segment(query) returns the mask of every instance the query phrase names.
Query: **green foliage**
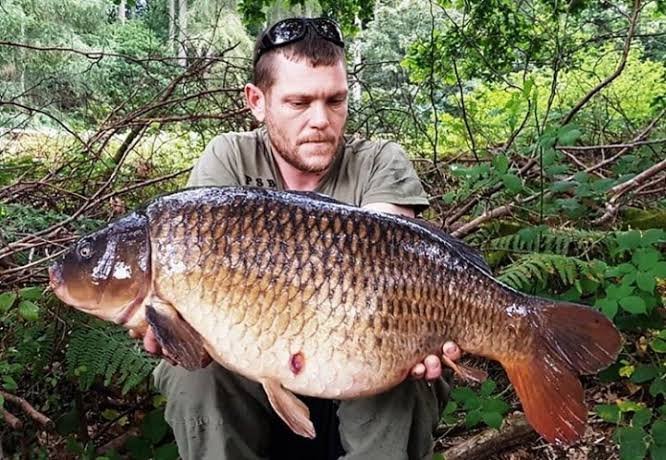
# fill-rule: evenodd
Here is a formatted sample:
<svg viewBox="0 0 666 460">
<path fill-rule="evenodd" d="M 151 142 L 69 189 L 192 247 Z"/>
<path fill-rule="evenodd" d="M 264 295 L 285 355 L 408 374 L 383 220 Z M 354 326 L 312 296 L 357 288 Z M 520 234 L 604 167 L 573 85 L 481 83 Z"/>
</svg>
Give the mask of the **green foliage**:
<svg viewBox="0 0 666 460">
<path fill-rule="evenodd" d="M 528 291 L 532 288 L 542 290 L 548 286 L 553 290 L 557 284 L 560 288 L 574 286 L 583 291 L 582 281 L 590 281 L 598 284 L 603 271 L 603 266 L 573 257 L 551 254 L 534 253 L 522 256 L 502 271 L 498 279 L 519 290 Z"/>
<path fill-rule="evenodd" d="M 488 379 L 479 387 L 478 392 L 468 387 L 460 387 L 454 388 L 451 392 L 451 399 L 448 403 L 442 415 L 442 420 L 448 424 L 454 424 L 458 422 L 459 417 L 463 416 L 465 425 L 469 428 L 482 424 L 495 428 L 499 428 L 506 414 L 511 407 L 497 395 L 494 393 L 496 389 L 497 385 L 494 380 Z"/>
<path fill-rule="evenodd" d="M 71 336 L 66 356 L 67 367 L 70 374 L 78 379 L 81 389 L 88 390 L 98 377 L 103 377 L 105 385 L 113 384 L 122 386 L 123 395 L 147 379 L 156 363 L 155 359 L 147 356 L 139 346 L 136 341 L 130 338 L 125 330 L 107 324 L 93 323 L 92 327 L 81 323 Z"/>
</svg>

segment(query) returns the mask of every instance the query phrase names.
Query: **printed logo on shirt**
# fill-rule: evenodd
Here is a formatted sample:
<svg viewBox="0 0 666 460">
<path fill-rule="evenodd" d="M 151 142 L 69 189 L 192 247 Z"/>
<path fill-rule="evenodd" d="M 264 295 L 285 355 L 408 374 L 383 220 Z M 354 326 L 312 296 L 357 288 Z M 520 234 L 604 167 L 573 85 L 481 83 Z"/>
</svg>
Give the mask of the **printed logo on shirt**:
<svg viewBox="0 0 666 460">
<path fill-rule="evenodd" d="M 275 180 L 266 178 L 255 178 L 245 175 L 245 185 L 252 186 L 275 188 L 277 187 Z"/>
</svg>

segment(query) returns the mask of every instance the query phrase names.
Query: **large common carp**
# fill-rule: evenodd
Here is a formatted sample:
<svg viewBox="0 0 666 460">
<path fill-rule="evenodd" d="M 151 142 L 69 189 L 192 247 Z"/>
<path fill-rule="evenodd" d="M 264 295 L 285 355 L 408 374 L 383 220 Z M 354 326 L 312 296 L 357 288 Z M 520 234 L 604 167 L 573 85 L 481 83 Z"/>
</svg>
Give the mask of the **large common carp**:
<svg viewBox="0 0 666 460">
<path fill-rule="evenodd" d="M 496 281 L 479 255 L 465 244 L 428 225 L 412 219 L 359 209 L 313 193 L 283 192 L 241 187 L 191 189 L 162 197 L 77 242 L 63 260 L 50 267 L 51 284 L 61 300 L 85 312 L 141 332 L 150 324 L 164 350 L 187 369 L 201 367 L 207 354 L 226 367 L 262 384 L 274 409 L 295 432 L 312 438 L 315 434 L 306 407 L 292 393 L 338 399 L 361 397 L 385 391 L 405 379 L 412 367 L 430 353 L 440 354 L 444 341 L 453 339 L 463 350 L 501 362 L 516 390 L 530 424 L 549 442 L 573 443 L 585 429 L 587 411 L 578 375 L 597 372 L 614 361 L 621 346 L 621 337 L 607 317 L 588 307 L 536 298 L 518 292 Z"/>
</svg>

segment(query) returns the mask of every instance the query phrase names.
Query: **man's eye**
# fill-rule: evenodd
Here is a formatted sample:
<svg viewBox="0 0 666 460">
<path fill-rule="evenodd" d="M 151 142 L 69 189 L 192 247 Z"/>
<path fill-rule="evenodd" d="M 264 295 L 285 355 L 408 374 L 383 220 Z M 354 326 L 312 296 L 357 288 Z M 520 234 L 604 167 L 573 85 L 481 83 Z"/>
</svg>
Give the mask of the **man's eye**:
<svg viewBox="0 0 666 460">
<path fill-rule="evenodd" d="M 294 101 L 290 102 L 291 106 L 295 108 L 303 108 L 307 106 L 307 103 L 303 101 Z"/>
</svg>

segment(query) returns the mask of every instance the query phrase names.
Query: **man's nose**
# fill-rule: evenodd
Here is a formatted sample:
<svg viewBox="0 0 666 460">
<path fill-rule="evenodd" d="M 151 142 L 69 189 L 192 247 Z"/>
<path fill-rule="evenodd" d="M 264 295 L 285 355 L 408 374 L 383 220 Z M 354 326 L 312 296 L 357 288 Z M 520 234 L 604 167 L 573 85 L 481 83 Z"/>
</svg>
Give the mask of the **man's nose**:
<svg viewBox="0 0 666 460">
<path fill-rule="evenodd" d="M 313 128 L 322 129 L 326 128 L 330 124 L 328 111 L 325 104 L 316 103 L 311 106 L 310 120 L 310 124 Z"/>
</svg>

